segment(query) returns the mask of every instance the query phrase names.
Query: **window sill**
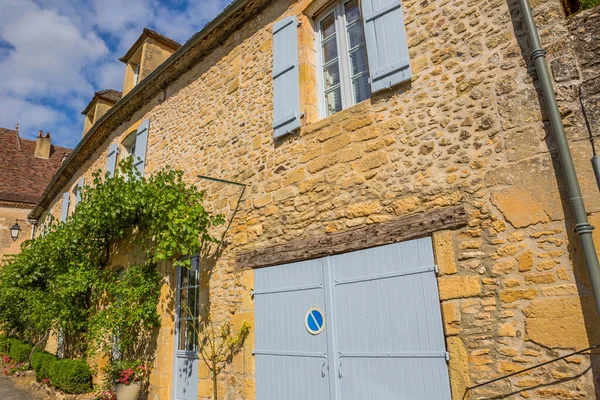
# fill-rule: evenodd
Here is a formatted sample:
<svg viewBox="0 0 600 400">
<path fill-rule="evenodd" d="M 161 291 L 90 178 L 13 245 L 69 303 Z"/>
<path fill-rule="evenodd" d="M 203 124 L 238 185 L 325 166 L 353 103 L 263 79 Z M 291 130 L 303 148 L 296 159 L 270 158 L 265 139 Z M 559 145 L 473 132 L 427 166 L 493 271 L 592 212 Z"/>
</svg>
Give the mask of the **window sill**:
<svg viewBox="0 0 600 400">
<path fill-rule="evenodd" d="M 304 136 L 312 133 L 326 127 L 342 123 L 352 118 L 356 118 L 358 114 L 368 113 L 371 109 L 371 97 L 357 104 L 342 110 L 330 116 L 325 117 L 315 122 L 304 125 L 301 125 L 300 136 Z"/>
</svg>

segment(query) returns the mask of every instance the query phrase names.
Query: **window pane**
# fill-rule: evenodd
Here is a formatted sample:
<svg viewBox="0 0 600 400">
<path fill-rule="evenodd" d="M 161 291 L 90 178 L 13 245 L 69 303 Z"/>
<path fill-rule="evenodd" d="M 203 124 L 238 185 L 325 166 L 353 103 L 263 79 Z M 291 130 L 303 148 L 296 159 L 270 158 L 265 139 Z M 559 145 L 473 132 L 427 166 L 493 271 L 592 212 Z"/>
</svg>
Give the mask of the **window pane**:
<svg viewBox="0 0 600 400">
<path fill-rule="evenodd" d="M 338 62 L 334 62 L 334 63 L 324 68 L 324 76 L 325 88 L 326 90 L 340 83 L 340 79 L 339 68 Z"/>
<path fill-rule="evenodd" d="M 324 59 L 323 63 L 326 63 L 338 57 L 337 46 L 337 41 L 335 36 L 333 36 L 333 37 L 323 44 L 323 59 Z"/>
<path fill-rule="evenodd" d="M 178 350 L 185 350 L 185 337 L 186 325 L 186 321 L 187 320 L 183 319 L 179 321 L 179 337 Z"/>
<path fill-rule="evenodd" d="M 324 19 L 321 23 L 322 40 L 323 39 L 324 39 L 335 33 L 335 18 L 333 13 L 332 13 Z"/>
<path fill-rule="evenodd" d="M 349 44 L 349 48 L 351 49 L 359 45 L 364 45 L 364 38 L 363 27 L 361 23 L 356 23 L 348 28 Z"/>
<path fill-rule="evenodd" d="M 349 24 L 354 21 L 360 19 L 360 11 L 357 0 L 353 0 L 345 4 L 346 19 L 346 23 Z"/>
<path fill-rule="evenodd" d="M 362 47 L 351 53 L 350 57 L 351 65 L 351 75 L 353 76 L 362 72 L 366 72 L 368 69 L 366 53 L 365 49 L 366 48 Z"/>
<path fill-rule="evenodd" d="M 368 79 L 368 73 L 357 78 L 353 82 L 355 103 L 358 103 L 370 97 L 371 95 L 370 85 Z"/>
<path fill-rule="evenodd" d="M 187 290 L 185 289 L 180 289 L 180 303 L 179 301 L 180 309 L 180 318 L 184 319 L 185 317 L 186 319 L 188 314 L 187 309 Z"/>
<path fill-rule="evenodd" d="M 186 345 L 185 350 L 190 351 L 194 351 L 195 349 L 195 340 L 194 321 L 192 320 L 187 320 L 186 323 Z"/>
<path fill-rule="evenodd" d="M 341 88 L 338 88 L 326 94 L 326 99 L 327 115 L 331 115 L 341 110 L 342 109 L 341 94 Z"/>
</svg>

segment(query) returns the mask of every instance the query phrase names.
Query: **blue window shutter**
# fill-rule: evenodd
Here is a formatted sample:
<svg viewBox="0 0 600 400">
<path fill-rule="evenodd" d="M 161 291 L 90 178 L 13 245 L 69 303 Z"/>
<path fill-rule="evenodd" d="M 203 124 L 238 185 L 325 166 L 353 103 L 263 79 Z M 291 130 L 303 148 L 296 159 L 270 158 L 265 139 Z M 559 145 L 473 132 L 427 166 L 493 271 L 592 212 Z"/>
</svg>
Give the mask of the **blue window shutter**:
<svg viewBox="0 0 600 400">
<path fill-rule="evenodd" d="M 137 131 L 136 138 L 134 160 L 134 167 L 143 177 L 144 175 L 145 161 L 147 145 L 149 124 L 149 119 L 147 118 L 142 121 L 142 122 Z"/>
<path fill-rule="evenodd" d="M 77 186 L 76 193 L 76 206 L 81 200 L 81 195 L 84 185 L 84 177 L 82 177 L 79 182 Z"/>
<path fill-rule="evenodd" d="M 400 0 L 363 0 L 361 4 L 364 23 L 366 44 L 371 83 L 371 89 L 372 93 L 387 89 L 397 84 L 410 79 L 411 75 L 410 63 L 407 40 L 402 7 Z"/>
<path fill-rule="evenodd" d="M 69 192 L 65 192 L 64 194 L 63 192 L 62 206 L 61 221 L 65 221 L 67 219 L 68 215 L 70 198 Z"/>
<path fill-rule="evenodd" d="M 118 146 L 116 143 L 112 143 L 109 147 L 108 151 L 108 155 L 106 167 L 106 172 L 110 173 L 109 174 L 109 177 L 113 177 L 115 171 L 117 159 L 118 151 Z"/>
<path fill-rule="evenodd" d="M 274 137 L 278 138 L 299 128 L 300 124 L 299 76 L 298 56 L 297 18 L 294 16 L 285 18 L 277 22 L 273 26 L 273 119 Z"/>
</svg>

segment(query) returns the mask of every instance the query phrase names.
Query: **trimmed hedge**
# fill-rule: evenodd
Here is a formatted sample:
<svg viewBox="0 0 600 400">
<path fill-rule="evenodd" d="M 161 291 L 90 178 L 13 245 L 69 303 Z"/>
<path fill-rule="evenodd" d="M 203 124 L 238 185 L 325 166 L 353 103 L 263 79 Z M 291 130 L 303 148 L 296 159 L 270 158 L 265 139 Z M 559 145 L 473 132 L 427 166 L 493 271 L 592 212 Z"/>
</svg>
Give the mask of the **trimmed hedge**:
<svg viewBox="0 0 600 400">
<path fill-rule="evenodd" d="M 53 386 L 67 393 L 79 394 L 91 391 L 92 387 L 92 376 L 90 368 L 84 360 L 64 359 L 59 359 L 52 354 L 37 348 L 31 357 L 31 366 L 35 372 L 36 380 L 40 381 L 44 379 L 49 379 Z M 7 344 L 9 356 L 18 363 L 28 361 L 33 346 L 16 339 L 11 339 L 0 336 L 0 352 L 6 342 Z"/>
<path fill-rule="evenodd" d="M 66 359 L 60 359 L 50 365 L 49 370 L 50 380 L 54 386 L 68 393 L 80 394 L 90 391 L 92 384 L 91 370 L 84 360 Z"/>
<path fill-rule="evenodd" d="M 28 362 L 33 347 L 29 344 L 16 339 L 12 339 L 9 351 L 9 355 L 14 362 L 18 364 L 21 363 Z"/>
<path fill-rule="evenodd" d="M 47 378 L 50 379 L 50 371 L 53 364 L 59 360 L 53 355 L 43 350 L 39 350 L 34 352 L 31 359 L 31 364 L 36 376 L 36 380 L 40 381 Z"/>
</svg>

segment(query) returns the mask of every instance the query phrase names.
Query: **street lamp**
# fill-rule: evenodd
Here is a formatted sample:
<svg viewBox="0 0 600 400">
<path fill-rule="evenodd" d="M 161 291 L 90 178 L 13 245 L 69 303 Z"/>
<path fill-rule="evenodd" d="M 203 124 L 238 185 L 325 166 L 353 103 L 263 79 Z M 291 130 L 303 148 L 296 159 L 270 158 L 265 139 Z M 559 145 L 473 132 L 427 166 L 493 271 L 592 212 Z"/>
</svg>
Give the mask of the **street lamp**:
<svg viewBox="0 0 600 400">
<path fill-rule="evenodd" d="M 18 223 L 18 219 L 17 221 L 10 229 L 10 234 L 13 241 L 15 241 L 18 239 L 21 229 Z"/>
</svg>

